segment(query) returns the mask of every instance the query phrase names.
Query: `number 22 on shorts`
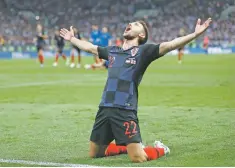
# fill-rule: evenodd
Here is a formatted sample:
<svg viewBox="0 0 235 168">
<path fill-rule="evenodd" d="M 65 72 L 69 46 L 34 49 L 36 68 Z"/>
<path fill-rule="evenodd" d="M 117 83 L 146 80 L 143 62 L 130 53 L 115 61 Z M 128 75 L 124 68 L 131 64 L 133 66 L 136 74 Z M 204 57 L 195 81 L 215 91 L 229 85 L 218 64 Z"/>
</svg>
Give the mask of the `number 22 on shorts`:
<svg viewBox="0 0 235 168">
<path fill-rule="evenodd" d="M 127 134 L 128 138 L 132 138 L 134 136 L 138 133 L 136 130 L 136 123 L 133 121 L 127 121 L 129 122 L 124 122 L 123 126 L 126 127 L 125 134 L 126 136 Z"/>
</svg>

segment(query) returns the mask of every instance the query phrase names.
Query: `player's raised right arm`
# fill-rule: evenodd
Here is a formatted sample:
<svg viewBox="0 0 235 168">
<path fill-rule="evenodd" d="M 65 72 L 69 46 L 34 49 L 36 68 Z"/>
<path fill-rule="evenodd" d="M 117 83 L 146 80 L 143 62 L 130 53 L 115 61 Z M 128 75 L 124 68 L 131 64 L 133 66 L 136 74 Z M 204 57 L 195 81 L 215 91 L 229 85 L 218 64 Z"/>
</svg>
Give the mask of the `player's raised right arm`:
<svg viewBox="0 0 235 168">
<path fill-rule="evenodd" d="M 70 31 L 64 28 L 60 30 L 60 36 L 64 38 L 66 40 L 71 42 L 71 43 L 79 48 L 80 48 L 80 49 L 93 54 L 98 55 L 98 46 L 92 44 L 92 43 L 78 39 L 75 36 L 74 38 L 74 33 L 72 25 L 70 28 Z"/>
<path fill-rule="evenodd" d="M 212 21 L 211 17 L 210 19 L 209 17 L 202 25 L 201 23 L 201 19 L 198 19 L 195 29 L 195 32 L 185 36 L 177 38 L 173 40 L 168 42 L 164 42 L 160 44 L 159 50 L 159 54 L 162 55 L 164 55 L 170 51 L 171 51 L 178 48 L 183 46 L 187 44 L 193 40 L 198 37 L 207 30 L 207 29 Z"/>
</svg>

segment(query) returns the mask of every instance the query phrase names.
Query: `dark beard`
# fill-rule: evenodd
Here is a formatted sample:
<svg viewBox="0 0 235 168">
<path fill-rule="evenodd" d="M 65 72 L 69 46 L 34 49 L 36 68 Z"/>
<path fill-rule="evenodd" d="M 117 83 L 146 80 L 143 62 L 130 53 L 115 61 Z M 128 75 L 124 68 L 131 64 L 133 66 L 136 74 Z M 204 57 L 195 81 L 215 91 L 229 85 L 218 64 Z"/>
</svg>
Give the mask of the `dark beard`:
<svg viewBox="0 0 235 168">
<path fill-rule="evenodd" d="M 128 40 L 132 40 L 136 37 L 134 37 L 130 35 L 123 35 L 124 39 Z"/>
</svg>

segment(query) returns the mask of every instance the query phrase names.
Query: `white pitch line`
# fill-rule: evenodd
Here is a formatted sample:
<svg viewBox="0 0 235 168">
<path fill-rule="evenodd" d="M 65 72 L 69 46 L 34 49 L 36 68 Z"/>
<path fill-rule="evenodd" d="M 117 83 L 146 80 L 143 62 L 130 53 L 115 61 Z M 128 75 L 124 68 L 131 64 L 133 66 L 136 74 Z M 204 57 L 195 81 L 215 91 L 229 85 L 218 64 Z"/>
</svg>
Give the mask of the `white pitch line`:
<svg viewBox="0 0 235 168">
<path fill-rule="evenodd" d="M 59 83 L 62 83 L 75 82 L 71 80 L 69 81 L 68 79 L 67 81 L 63 80 L 61 81 L 55 81 L 41 82 L 35 82 L 21 83 L 9 85 L 6 85 L 0 86 L 0 88 L 7 88 L 22 87 L 32 86 L 45 85 L 51 85 Z"/>
<path fill-rule="evenodd" d="M 0 159 L 0 163 L 8 163 L 19 164 L 30 165 L 45 166 L 63 167 L 99 167 L 97 166 L 88 165 L 82 164 L 77 164 L 61 163 L 48 162 L 32 161 L 22 160 L 6 159 Z"/>
<path fill-rule="evenodd" d="M 51 106 L 64 107 L 68 107 L 66 106 L 72 107 L 87 108 L 97 109 L 99 108 L 99 104 L 79 104 L 69 103 L 59 104 L 51 103 L 47 104 L 41 103 L 6 103 L 0 103 L 1 106 L 5 106 L 7 108 L 8 106 L 12 108 L 13 107 L 19 108 L 17 107 L 22 106 L 24 106 L 26 108 L 28 106 Z M 204 107 L 198 106 L 193 106 L 189 107 L 185 106 L 169 106 L 155 105 L 151 105 L 147 106 L 139 105 L 138 108 L 141 109 L 155 109 L 159 108 L 174 109 L 194 109 L 198 108 L 206 110 L 206 109 L 221 110 L 235 110 L 235 108 L 231 107 L 218 107 L 202 106 Z"/>
<path fill-rule="evenodd" d="M 3 88 L 10 88 L 23 87 L 34 86 L 47 85 L 62 84 L 62 83 L 65 84 L 70 84 L 71 86 L 71 83 L 76 85 L 77 84 L 84 84 L 89 85 L 88 82 L 93 82 L 95 81 L 100 82 L 101 80 L 101 82 L 105 79 L 100 78 L 99 79 L 95 79 L 83 80 L 68 80 L 54 81 L 38 82 L 34 82 L 18 83 L 10 85 L 0 85 L 0 89 Z"/>
</svg>

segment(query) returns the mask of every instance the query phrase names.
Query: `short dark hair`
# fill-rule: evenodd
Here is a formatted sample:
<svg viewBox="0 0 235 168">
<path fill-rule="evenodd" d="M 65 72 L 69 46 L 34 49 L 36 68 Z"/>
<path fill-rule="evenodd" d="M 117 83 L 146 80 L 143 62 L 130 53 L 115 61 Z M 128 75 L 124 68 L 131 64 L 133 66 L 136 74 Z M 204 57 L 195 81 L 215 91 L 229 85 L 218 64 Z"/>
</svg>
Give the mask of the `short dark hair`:
<svg viewBox="0 0 235 168">
<path fill-rule="evenodd" d="M 140 45 L 145 44 L 148 40 L 148 28 L 146 22 L 142 20 L 138 20 L 140 21 L 136 21 L 138 22 L 143 26 L 145 34 L 145 37 L 143 38 L 139 38 L 139 42 L 138 40 L 139 44 Z"/>
</svg>

